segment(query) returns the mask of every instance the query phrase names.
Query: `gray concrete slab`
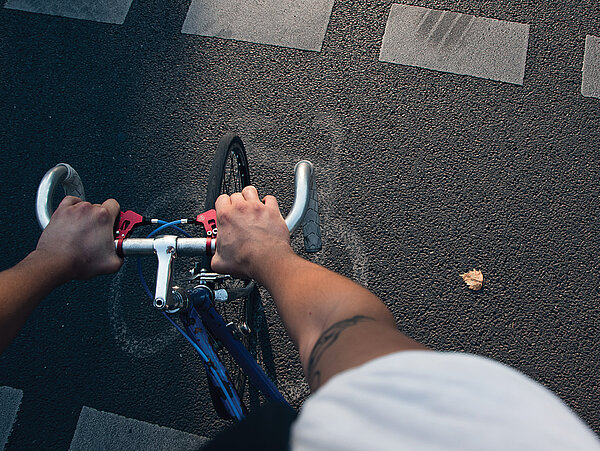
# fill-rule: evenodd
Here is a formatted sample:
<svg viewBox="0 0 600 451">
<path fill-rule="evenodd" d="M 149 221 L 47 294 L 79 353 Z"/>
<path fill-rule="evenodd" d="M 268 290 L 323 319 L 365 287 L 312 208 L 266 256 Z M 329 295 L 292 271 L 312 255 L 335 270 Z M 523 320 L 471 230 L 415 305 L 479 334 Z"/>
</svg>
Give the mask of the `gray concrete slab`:
<svg viewBox="0 0 600 451">
<path fill-rule="evenodd" d="M 244 0 L 193 0 L 190 7 L 182 29 L 183 33 L 231 39 L 307 50 L 320 51 L 333 6 L 333 0 L 309 0 L 301 2 L 290 0 L 261 0 L 248 2 Z"/>
<path fill-rule="evenodd" d="M 123 24 L 130 7 L 133 0 L 96 0 L 92 1 L 88 0 L 8 0 L 5 6 L 6 8 L 36 13 L 46 14 L 70 18 L 117 24 Z"/>
<path fill-rule="evenodd" d="M 23 395 L 23 391 L 9 387 L 3 386 L 0 390 L 0 448 L 4 449 L 7 443 L 15 421 Z"/>
<path fill-rule="evenodd" d="M 124 417 L 116 414 L 99 411 L 84 405 L 81 412 L 70 448 L 72 451 L 95 450 L 104 449 L 109 450 L 113 449 L 142 450 L 184 450 L 195 449 L 207 442 L 207 438 L 165 427 L 160 426 L 145 422 Z"/>
<path fill-rule="evenodd" d="M 379 59 L 383 61 L 478 77 L 522 85 L 524 76 L 529 30 L 530 25 L 474 16 L 452 12 L 398 4 L 393 4 L 387 21 Z"/>
<path fill-rule="evenodd" d="M 600 38 L 590 35 L 586 36 L 583 67 L 582 72 L 582 79 L 581 92 L 583 96 L 600 98 Z"/>
</svg>

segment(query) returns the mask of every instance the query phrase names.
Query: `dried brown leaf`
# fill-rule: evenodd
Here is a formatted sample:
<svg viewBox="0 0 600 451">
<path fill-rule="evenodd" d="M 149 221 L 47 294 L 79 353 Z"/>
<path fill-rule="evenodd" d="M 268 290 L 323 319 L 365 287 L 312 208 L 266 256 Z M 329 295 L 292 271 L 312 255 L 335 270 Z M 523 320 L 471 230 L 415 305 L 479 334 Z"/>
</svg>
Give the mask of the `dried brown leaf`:
<svg viewBox="0 0 600 451">
<path fill-rule="evenodd" d="M 460 275 L 467 285 L 469 289 L 476 290 L 480 290 L 483 285 L 483 275 L 481 271 L 474 269 L 466 273 Z"/>
</svg>

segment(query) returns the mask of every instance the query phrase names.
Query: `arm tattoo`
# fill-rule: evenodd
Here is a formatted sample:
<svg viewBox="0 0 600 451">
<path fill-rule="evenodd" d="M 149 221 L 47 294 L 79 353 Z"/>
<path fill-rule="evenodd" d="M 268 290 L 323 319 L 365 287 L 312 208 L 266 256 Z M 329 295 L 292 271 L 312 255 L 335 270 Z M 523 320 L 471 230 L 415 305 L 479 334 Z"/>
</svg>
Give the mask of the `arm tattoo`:
<svg viewBox="0 0 600 451">
<path fill-rule="evenodd" d="M 321 376 L 320 371 L 317 370 L 317 366 L 322 356 L 328 348 L 336 342 L 342 332 L 349 327 L 353 326 L 360 322 L 368 320 L 374 320 L 374 318 L 362 315 L 358 315 L 338 322 L 331 326 L 323 333 L 314 346 L 309 359 L 307 373 L 309 382 L 314 382 L 314 386 L 320 385 L 320 380 Z"/>
</svg>

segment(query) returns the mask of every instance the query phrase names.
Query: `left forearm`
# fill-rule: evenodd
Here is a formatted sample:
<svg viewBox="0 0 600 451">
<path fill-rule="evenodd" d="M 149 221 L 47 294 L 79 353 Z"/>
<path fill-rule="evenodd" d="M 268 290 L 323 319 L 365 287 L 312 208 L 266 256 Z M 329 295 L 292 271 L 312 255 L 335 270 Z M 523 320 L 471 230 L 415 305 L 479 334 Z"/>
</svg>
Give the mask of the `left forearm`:
<svg viewBox="0 0 600 451">
<path fill-rule="evenodd" d="M 120 211 L 120 205 L 113 199 L 108 199 L 102 205 L 92 204 L 75 197 L 66 196 L 52 216 L 50 222 L 44 230 L 37 244 L 36 249 L 17 265 L 0 273 L 0 352 L 5 349 L 23 326 L 27 318 L 44 298 L 54 289 L 72 279 L 89 279 L 98 275 L 116 272 L 122 266 L 122 261 L 115 252 L 114 239 L 114 225 Z"/>
<path fill-rule="evenodd" d="M 40 251 L 34 251 L 17 265 L 0 273 L 0 315 L 0 353 L 4 350 L 24 325 L 28 317 L 41 301 L 55 288 L 68 281 L 64 269 L 56 260 Z"/>
</svg>

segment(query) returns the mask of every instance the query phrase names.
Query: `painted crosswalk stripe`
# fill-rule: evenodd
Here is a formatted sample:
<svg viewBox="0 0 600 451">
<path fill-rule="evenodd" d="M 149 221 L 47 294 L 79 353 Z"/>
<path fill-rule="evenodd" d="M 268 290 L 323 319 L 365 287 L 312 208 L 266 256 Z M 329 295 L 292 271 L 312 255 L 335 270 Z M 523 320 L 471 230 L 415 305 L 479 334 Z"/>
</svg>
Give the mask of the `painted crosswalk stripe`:
<svg viewBox="0 0 600 451">
<path fill-rule="evenodd" d="M 11 387 L 1 386 L 0 391 L 0 449 L 4 449 L 12 430 L 23 395 L 23 391 Z"/>
<path fill-rule="evenodd" d="M 600 38 L 587 34 L 585 42 L 584 63 L 583 61 L 582 77 L 581 94 L 584 96 L 600 98 Z"/>
<path fill-rule="evenodd" d="M 82 409 L 70 447 L 70 451 L 87 451 L 103 449 L 109 450 L 113 449 L 148 450 L 183 450 L 196 449 L 208 441 L 207 438 L 169 428 L 156 425 L 110 413 L 100 411 L 84 406 Z"/>
<path fill-rule="evenodd" d="M 379 59 L 383 61 L 453 73 L 467 75 L 522 85 L 524 77 L 529 31 L 529 25 L 518 23 L 474 16 L 447 11 L 429 9 L 410 5 L 392 4 L 384 35 Z"/>
<path fill-rule="evenodd" d="M 119 24 L 123 24 L 130 7 L 133 0 L 25 0 L 8 0 L 5 5 L 6 8 L 36 13 L 46 14 L 77 19 L 82 19 L 100 22 Z"/>
<path fill-rule="evenodd" d="M 258 1 L 236 0 L 192 0 L 191 4 L 182 29 L 183 33 L 231 39 L 307 50 L 320 51 L 333 6 L 334 0 L 264 0 Z"/>
</svg>

